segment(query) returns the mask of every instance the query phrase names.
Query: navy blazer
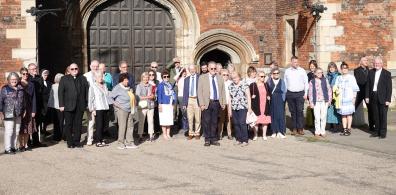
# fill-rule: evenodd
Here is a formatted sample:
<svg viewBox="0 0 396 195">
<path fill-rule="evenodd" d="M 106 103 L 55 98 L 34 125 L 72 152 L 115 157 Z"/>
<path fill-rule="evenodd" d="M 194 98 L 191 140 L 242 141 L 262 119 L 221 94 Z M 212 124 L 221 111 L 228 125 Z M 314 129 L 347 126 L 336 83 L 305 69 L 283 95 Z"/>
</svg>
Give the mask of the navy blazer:
<svg viewBox="0 0 396 195">
<path fill-rule="evenodd" d="M 188 106 L 189 93 L 190 85 L 189 87 L 190 81 L 190 77 L 192 76 L 187 76 L 189 77 L 186 77 L 184 81 L 183 98 L 183 106 Z M 196 85 L 196 94 L 198 97 L 198 84 L 199 74 L 195 74 L 196 76 L 196 81 L 195 79 Z"/>
</svg>

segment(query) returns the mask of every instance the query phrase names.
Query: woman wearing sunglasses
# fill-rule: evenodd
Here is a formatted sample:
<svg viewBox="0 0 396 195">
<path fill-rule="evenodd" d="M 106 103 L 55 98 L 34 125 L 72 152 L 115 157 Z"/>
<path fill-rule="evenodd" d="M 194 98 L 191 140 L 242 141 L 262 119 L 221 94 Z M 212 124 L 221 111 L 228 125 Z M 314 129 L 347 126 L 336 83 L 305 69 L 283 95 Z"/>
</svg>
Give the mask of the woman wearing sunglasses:
<svg viewBox="0 0 396 195">
<path fill-rule="evenodd" d="M 271 78 L 267 81 L 268 85 L 268 92 L 271 93 L 270 109 L 271 119 L 271 129 L 273 133 L 271 137 L 273 138 L 277 137 L 278 138 L 286 138 L 285 133 L 286 133 L 285 108 L 285 102 L 287 89 L 283 79 L 280 78 L 280 71 L 278 68 L 274 68 L 271 72 Z"/>
<path fill-rule="evenodd" d="M 162 128 L 163 134 L 163 136 L 165 140 L 169 140 L 171 138 L 170 133 L 170 129 L 174 122 L 173 115 L 173 106 L 176 102 L 176 94 L 174 90 L 174 86 L 169 82 L 170 78 L 170 73 L 166 70 L 165 69 L 162 73 L 162 80 L 163 80 L 159 85 L 157 89 L 157 96 L 159 112 L 159 118 L 160 124 Z"/>
</svg>

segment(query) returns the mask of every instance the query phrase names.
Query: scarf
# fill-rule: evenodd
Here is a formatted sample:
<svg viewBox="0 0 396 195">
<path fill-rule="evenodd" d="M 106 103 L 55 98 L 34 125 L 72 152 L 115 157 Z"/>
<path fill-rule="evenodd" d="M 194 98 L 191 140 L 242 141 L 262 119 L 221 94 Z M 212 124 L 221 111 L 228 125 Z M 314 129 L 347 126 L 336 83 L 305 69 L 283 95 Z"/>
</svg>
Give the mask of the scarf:
<svg viewBox="0 0 396 195">
<path fill-rule="evenodd" d="M 325 102 L 328 102 L 329 98 L 328 90 L 326 80 L 323 76 L 320 80 L 321 80 L 321 88 L 324 96 Z M 317 96 L 316 87 L 316 78 L 315 78 L 311 80 L 312 84 L 312 88 L 313 102 L 315 106 L 316 103 L 316 98 L 317 100 L 316 94 Z"/>
<path fill-rule="evenodd" d="M 338 72 L 334 72 L 330 73 L 330 71 L 327 75 L 327 76 L 330 86 L 334 86 L 336 79 L 339 75 L 339 74 Z"/>
</svg>

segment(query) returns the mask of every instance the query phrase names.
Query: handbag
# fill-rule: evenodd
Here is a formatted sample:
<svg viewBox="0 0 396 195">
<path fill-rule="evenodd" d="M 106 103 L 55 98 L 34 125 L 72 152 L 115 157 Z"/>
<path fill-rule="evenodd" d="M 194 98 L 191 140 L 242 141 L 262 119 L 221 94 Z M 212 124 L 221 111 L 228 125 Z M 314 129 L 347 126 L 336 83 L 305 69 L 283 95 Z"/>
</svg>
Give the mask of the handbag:
<svg viewBox="0 0 396 195">
<path fill-rule="evenodd" d="M 142 109 L 144 109 L 148 107 L 148 102 L 145 100 L 141 100 L 143 101 L 139 101 L 138 106 Z"/>
<path fill-rule="evenodd" d="M 252 112 L 250 114 L 248 113 L 247 115 L 246 122 L 249 126 L 250 124 L 250 127 L 254 127 L 256 124 L 258 117 L 254 114 L 256 113 Z"/>
</svg>

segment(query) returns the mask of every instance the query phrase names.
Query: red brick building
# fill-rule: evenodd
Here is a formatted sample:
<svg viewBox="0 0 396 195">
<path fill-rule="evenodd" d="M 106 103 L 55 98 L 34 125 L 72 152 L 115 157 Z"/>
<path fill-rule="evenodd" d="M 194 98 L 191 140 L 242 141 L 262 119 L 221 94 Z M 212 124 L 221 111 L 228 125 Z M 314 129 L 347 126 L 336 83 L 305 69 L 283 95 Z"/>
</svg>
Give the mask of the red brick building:
<svg viewBox="0 0 396 195">
<path fill-rule="evenodd" d="M 244 71 L 249 64 L 259 67 L 265 66 L 265 61 L 275 60 L 282 66 L 287 66 L 288 60 L 293 54 L 299 56 L 301 64 L 305 66 L 310 59 L 316 59 L 322 67 L 326 67 L 328 62 L 333 61 L 339 63 L 343 60 L 355 66 L 363 55 L 382 55 L 389 69 L 396 69 L 396 0 L 372 0 L 368 1 L 350 0 L 325 0 L 319 1 L 328 8 L 321 16 L 321 19 L 316 23 L 309 9 L 305 8 L 303 0 L 155 0 L 56 0 L 52 1 L 18 0 L 0 0 L 0 81 L 4 83 L 6 72 L 17 71 L 21 66 L 38 61 L 40 67 L 49 69 L 53 72 L 63 72 L 64 68 L 72 62 L 76 62 L 87 70 L 90 59 L 99 59 L 115 70 L 119 60 L 128 60 L 131 66 L 130 71 L 138 74 L 146 68 L 151 61 L 155 60 L 163 64 L 167 63 L 175 56 L 180 56 L 183 64 L 199 63 L 203 60 L 215 59 L 224 63 L 235 63 L 240 71 Z M 25 11 L 36 4 L 42 4 L 40 9 L 65 8 L 55 16 L 50 14 L 41 17 L 36 27 L 35 18 Z M 308 4 L 318 2 L 310 0 Z"/>
</svg>

